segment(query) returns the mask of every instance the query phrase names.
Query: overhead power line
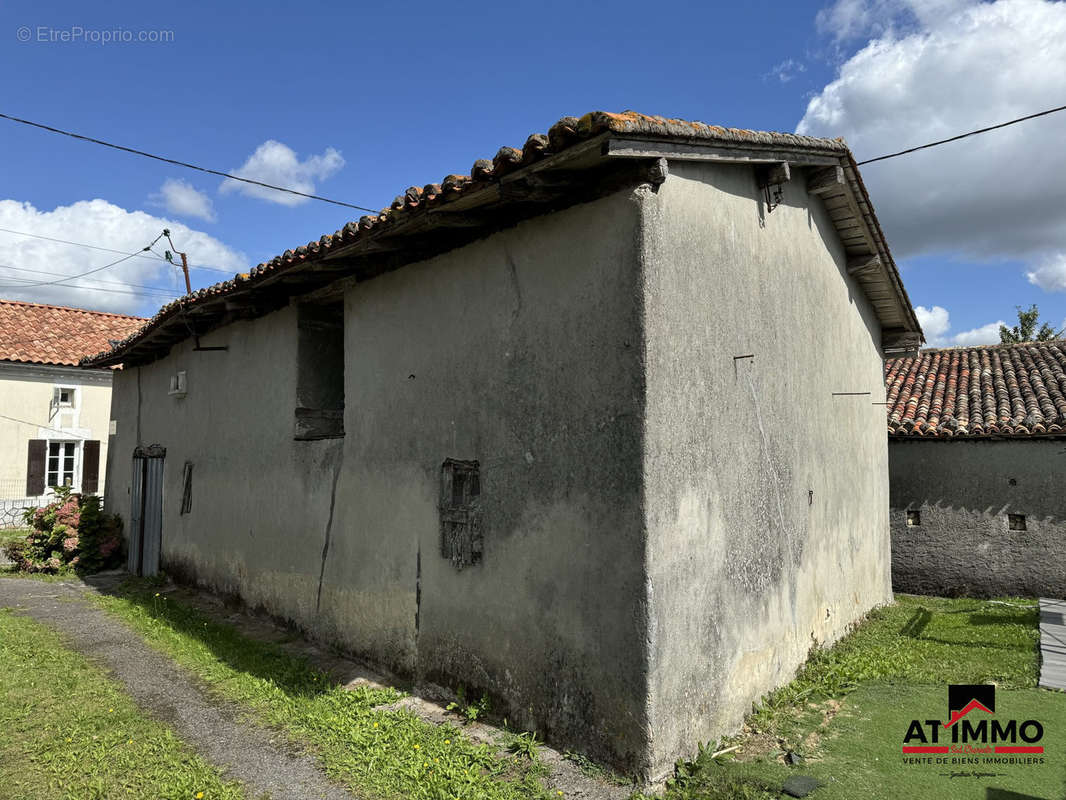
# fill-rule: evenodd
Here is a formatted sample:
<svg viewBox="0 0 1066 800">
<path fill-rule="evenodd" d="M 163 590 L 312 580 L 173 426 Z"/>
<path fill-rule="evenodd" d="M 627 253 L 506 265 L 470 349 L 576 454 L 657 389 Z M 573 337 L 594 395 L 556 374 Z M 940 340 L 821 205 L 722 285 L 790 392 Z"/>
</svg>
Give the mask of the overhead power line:
<svg viewBox="0 0 1066 800">
<path fill-rule="evenodd" d="M 151 299 L 156 301 L 174 299 L 181 296 L 179 292 L 167 290 L 141 290 L 117 288 L 106 286 L 67 284 L 63 284 L 56 288 L 73 289 L 83 291 L 104 292 Z M 5 275 L 4 279 L 24 282 L 16 285 L 5 285 L 3 288 L 9 291 L 16 291 L 24 287 L 31 288 L 35 279 L 17 276 Z M 0 265 L 0 269 L 12 269 L 7 267 Z M 47 274 L 57 274 L 55 273 L 43 273 Z M 39 271 L 26 270 L 33 272 Z"/>
<path fill-rule="evenodd" d="M 150 250 L 152 246 L 162 238 L 164 234 L 160 233 L 151 243 L 140 250 L 127 254 L 121 258 L 111 262 L 78 274 L 66 276 L 50 281 L 44 281 L 19 285 L 0 285 L 0 289 L 23 289 L 40 286 L 46 286 L 64 283 L 69 280 L 80 278 L 93 274 L 128 260 L 136 256 L 142 252 Z"/>
<path fill-rule="evenodd" d="M 106 252 L 123 254 L 127 251 L 68 240 L 0 227 L 1 232 L 30 237 L 53 242 L 66 244 Z M 234 270 L 221 268 L 216 266 L 190 264 L 190 268 L 201 270 L 212 271 L 230 275 L 234 274 Z M 153 260 L 160 260 L 165 261 L 164 257 L 153 250 L 154 258 L 139 252 L 137 257 Z"/>
<path fill-rule="evenodd" d="M 179 296 L 179 292 L 175 289 L 131 283 L 127 283 L 120 281 L 111 281 L 98 278 L 95 283 L 119 287 L 119 290 L 140 289 L 145 291 L 139 292 L 127 292 L 134 294 L 157 294 L 175 297 Z M 17 267 L 5 264 L 0 264 L 0 270 L 6 270 L 58 277 L 63 275 L 59 273 L 36 269 Z M 101 288 L 97 286 L 78 286 L 72 285 L 72 288 L 81 288 L 95 290 Z M 9 275 L 8 279 L 23 280 L 31 280 Z"/>
<path fill-rule="evenodd" d="M 64 434 L 66 437 L 85 440 L 87 437 L 67 431 L 46 426 L 41 425 L 37 423 L 0 414 L 0 418 L 23 424 L 40 429 L 47 430 Z"/>
<path fill-rule="evenodd" d="M 178 166 L 269 189 L 323 202 L 376 214 L 377 210 L 312 194 L 302 192 L 290 188 L 278 186 L 177 160 L 136 149 L 53 127 L 40 123 L 0 113 L 0 118 L 84 141 Z"/>
<path fill-rule="evenodd" d="M 87 291 L 111 293 L 134 297 L 140 297 L 157 302 L 177 299 L 180 295 L 176 293 L 164 294 L 155 292 L 133 291 L 127 291 L 120 289 L 104 287 L 69 285 L 64 284 L 63 288 L 75 289 L 81 291 Z M 6 291 L 17 291 L 25 286 L 29 288 L 32 284 L 25 284 L 7 285 L 3 287 Z M 27 281 L 31 279 L 8 276 L 8 280 Z"/>
<path fill-rule="evenodd" d="M 936 141 L 877 157 L 857 162 L 858 166 L 894 158 L 921 150 L 960 140 L 969 137 L 1017 124 L 1026 121 L 1066 110 L 1066 105 L 1054 108 L 1021 117 L 1005 122 L 960 134 L 946 139 Z"/>
</svg>

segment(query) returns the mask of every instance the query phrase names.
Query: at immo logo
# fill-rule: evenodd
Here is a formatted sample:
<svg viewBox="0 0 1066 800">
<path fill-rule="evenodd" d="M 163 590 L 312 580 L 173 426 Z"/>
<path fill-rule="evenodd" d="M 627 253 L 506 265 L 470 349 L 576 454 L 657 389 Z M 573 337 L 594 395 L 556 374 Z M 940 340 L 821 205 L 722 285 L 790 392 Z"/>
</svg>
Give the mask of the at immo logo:
<svg viewBox="0 0 1066 800">
<path fill-rule="evenodd" d="M 946 721 L 936 719 L 912 720 L 903 739 L 902 753 L 963 754 L 1043 754 L 1044 746 L 1036 744 L 1044 737 L 1043 725 L 1035 720 L 1000 719 L 996 715 L 995 685 L 949 685 L 948 690 L 948 713 Z"/>
</svg>

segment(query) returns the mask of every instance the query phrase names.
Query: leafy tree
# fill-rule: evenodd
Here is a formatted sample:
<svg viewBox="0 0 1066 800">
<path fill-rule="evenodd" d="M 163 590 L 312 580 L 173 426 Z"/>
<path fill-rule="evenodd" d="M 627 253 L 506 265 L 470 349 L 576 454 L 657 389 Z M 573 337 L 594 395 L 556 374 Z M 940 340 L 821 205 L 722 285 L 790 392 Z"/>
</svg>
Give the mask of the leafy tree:
<svg viewBox="0 0 1066 800">
<path fill-rule="evenodd" d="M 1059 334 L 1055 329 L 1045 322 L 1037 329 L 1039 314 L 1038 308 L 1034 303 L 1026 312 L 1020 306 L 1016 306 L 1019 324 L 1009 328 L 1004 325 L 1000 325 L 999 332 L 1001 339 L 1001 343 L 1007 344 L 1012 343 L 1038 341 L 1045 341 L 1057 338 Z"/>
</svg>

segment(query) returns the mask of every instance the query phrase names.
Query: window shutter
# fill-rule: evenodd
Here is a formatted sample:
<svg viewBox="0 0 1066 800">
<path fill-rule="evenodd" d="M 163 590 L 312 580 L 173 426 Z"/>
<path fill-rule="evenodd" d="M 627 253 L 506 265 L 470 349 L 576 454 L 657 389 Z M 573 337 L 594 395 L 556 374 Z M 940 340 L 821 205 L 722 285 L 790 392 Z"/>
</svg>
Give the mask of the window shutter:
<svg viewBox="0 0 1066 800">
<path fill-rule="evenodd" d="M 89 440 L 84 442 L 83 449 L 82 482 L 82 493 L 92 494 L 98 492 L 99 478 L 100 440 Z"/>
<path fill-rule="evenodd" d="M 45 472 L 47 441 L 38 439 L 33 439 L 28 442 L 27 478 L 26 491 L 27 497 L 36 497 L 44 494 L 45 488 Z"/>
</svg>

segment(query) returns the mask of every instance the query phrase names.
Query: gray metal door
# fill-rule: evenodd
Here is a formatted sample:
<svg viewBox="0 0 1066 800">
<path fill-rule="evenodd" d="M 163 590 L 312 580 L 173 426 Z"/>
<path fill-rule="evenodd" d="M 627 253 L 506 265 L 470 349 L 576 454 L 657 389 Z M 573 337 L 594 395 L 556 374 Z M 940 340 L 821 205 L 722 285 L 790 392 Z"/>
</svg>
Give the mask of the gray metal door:
<svg viewBox="0 0 1066 800">
<path fill-rule="evenodd" d="M 135 448 L 133 459 L 133 471 L 131 489 L 131 527 L 129 541 L 128 571 L 134 574 L 150 576 L 158 573 L 160 560 L 163 494 L 163 476 L 165 449 L 158 445 Z"/>
</svg>

